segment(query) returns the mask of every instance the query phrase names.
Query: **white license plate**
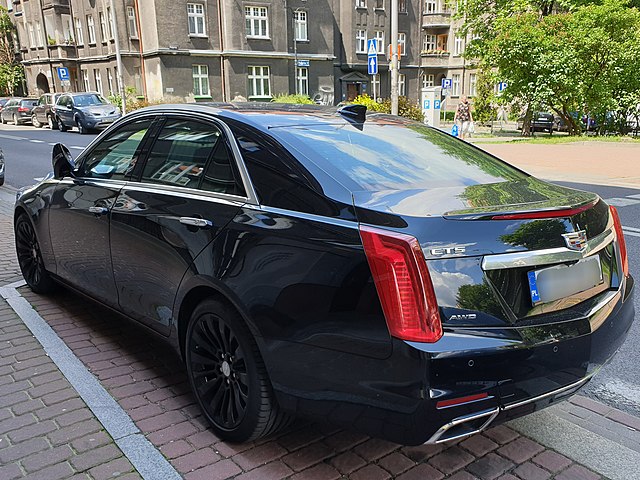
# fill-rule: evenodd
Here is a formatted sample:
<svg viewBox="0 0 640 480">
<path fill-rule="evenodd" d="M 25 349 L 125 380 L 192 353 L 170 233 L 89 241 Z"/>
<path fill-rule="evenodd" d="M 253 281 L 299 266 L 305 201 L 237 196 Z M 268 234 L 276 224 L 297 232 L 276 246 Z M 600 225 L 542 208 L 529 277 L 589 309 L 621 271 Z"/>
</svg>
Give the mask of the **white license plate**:
<svg viewBox="0 0 640 480">
<path fill-rule="evenodd" d="M 595 255 L 579 261 L 571 266 L 561 265 L 528 272 L 528 277 L 531 299 L 534 305 L 550 302 L 582 292 L 601 284 L 604 280 L 599 256 Z"/>
</svg>

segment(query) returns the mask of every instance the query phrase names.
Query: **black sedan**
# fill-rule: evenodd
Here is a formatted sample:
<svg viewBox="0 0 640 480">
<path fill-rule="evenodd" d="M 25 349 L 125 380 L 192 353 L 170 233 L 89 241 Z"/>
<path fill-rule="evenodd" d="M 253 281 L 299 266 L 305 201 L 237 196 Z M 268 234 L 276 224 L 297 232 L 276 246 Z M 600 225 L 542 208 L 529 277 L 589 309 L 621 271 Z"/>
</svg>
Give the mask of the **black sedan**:
<svg viewBox="0 0 640 480">
<path fill-rule="evenodd" d="M 62 283 L 138 321 L 165 338 L 183 356 L 196 399 L 217 435 L 228 440 L 245 441 L 273 433 L 296 415 L 331 422 L 406 444 L 435 443 L 461 438 L 571 395 L 584 385 L 621 346 L 634 319 L 633 286 L 618 212 L 595 195 L 539 181 L 477 148 L 423 124 L 383 114 L 366 114 L 366 108 L 248 104 L 159 106 L 133 112 L 104 132 L 74 161 L 62 145 L 54 147 L 53 176 L 19 194 L 15 211 L 17 256 L 26 281 L 34 292 L 47 293 Z"/>
<path fill-rule="evenodd" d="M 534 113 L 531 119 L 530 128 L 532 132 L 539 131 L 548 131 L 551 135 L 555 127 L 555 119 L 553 114 L 548 112 L 534 112 Z M 524 115 L 518 119 L 517 124 L 517 129 L 522 130 L 524 123 Z"/>
</svg>

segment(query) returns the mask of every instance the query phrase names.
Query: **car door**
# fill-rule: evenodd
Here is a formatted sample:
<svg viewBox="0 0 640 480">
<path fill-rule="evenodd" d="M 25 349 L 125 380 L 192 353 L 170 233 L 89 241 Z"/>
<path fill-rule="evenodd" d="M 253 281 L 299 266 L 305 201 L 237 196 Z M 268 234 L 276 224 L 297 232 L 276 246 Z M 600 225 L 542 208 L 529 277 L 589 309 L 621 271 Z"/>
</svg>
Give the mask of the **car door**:
<svg viewBox="0 0 640 480">
<path fill-rule="evenodd" d="M 18 104 L 19 100 L 15 99 L 10 99 L 5 105 L 1 113 L 2 117 L 4 121 L 12 121 L 13 119 L 13 114 L 15 113 L 16 109 L 16 105 Z"/>
<path fill-rule="evenodd" d="M 56 113 L 59 119 L 64 125 L 68 127 L 73 126 L 73 99 L 67 95 L 62 97 L 58 103 L 56 109 Z"/>
<path fill-rule="evenodd" d="M 48 98 L 49 94 L 43 94 L 39 99 L 37 105 L 33 108 L 32 114 L 35 115 L 37 120 L 42 123 L 46 123 L 45 109 L 48 102 Z"/>
<path fill-rule="evenodd" d="M 118 195 L 141 153 L 154 117 L 149 117 L 128 122 L 115 129 L 88 150 L 78 159 L 79 167 L 74 177 L 61 180 L 54 192 L 49 211 L 49 221 L 51 241 L 56 263 L 56 274 L 76 288 L 111 306 L 117 306 L 117 297 L 113 275 L 109 239 L 110 214 Z"/>
<path fill-rule="evenodd" d="M 171 325 L 173 304 L 182 278 L 200 252 L 213 241 L 247 201 L 245 189 L 239 175 L 231 144 L 222 124 L 212 120 L 163 115 L 162 125 L 150 148 L 146 161 L 139 171 L 139 182 L 128 182 L 119 194 L 112 212 L 111 233 L 111 246 L 115 279 L 121 311 L 164 334 L 168 334 Z"/>
</svg>

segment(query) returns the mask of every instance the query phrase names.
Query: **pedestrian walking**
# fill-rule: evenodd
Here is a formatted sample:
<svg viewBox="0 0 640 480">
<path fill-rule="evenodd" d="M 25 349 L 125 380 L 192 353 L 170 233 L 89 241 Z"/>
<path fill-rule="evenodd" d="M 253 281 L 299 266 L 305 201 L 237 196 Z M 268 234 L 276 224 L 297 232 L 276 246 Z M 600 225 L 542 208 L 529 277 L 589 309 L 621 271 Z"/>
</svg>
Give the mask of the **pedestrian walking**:
<svg viewBox="0 0 640 480">
<path fill-rule="evenodd" d="M 471 106 L 466 95 L 463 95 L 459 104 L 458 104 L 454 118 L 454 122 L 460 122 L 459 134 L 459 138 L 464 139 L 466 133 L 470 133 L 470 130 L 473 119 L 471 110 Z"/>
</svg>

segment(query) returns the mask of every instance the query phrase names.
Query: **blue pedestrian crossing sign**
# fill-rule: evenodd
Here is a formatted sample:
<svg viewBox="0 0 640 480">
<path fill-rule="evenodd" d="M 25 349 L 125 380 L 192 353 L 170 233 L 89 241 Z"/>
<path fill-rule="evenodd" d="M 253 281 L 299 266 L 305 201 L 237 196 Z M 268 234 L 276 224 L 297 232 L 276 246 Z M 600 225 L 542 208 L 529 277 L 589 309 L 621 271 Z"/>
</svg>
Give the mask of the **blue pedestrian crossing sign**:
<svg viewBox="0 0 640 480">
<path fill-rule="evenodd" d="M 443 78 L 442 81 L 442 88 L 445 89 L 451 89 L 452 87 L 452 79 L 448 78 Z"/>
<path fill-rule="evenodd" d="M 378 73 L 377 52 L 377 39 L 368 39 L 367 44 L 367 50 L 368 56 L 367 60 L 368 72 L 369 75 L 375 75 Z"/>
<path fill-rule="evenodd" d="M 70 80 L 69 72 L 68 68 L 64 67 L 58 67 L 57 69 L 59 78 L 61 81 Z"/>
<path fill-rule="evenodd" d="M 377 39 L 368 39 L 367 42 L 367 50 L 368 56 L 377 56 Z"/>
</svg>

